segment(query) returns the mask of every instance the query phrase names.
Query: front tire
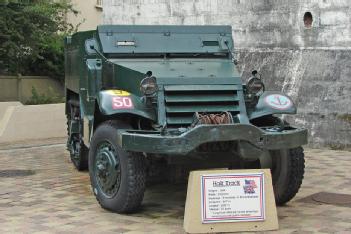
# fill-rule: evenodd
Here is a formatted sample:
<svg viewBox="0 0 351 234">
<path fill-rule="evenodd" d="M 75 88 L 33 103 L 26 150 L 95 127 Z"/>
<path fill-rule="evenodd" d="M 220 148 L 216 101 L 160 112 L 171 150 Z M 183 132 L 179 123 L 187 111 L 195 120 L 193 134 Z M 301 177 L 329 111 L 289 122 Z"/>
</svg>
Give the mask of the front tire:
<svg viewBox="0 0 351 234">
<path fill-rule="evenodd" d="M 283 205 L 292 199 L 297 193 L 302 183 L 304 176 L 304 172 L 305 164 L 303 148 L 301 147 L 285 150 L 279 150 L 271 151 L 272 161 L 272 168 L 271 168 L 273 184 L 275 199 L 277 205 Z"/>
<path fill-rule="evenodd" d="M 117 145 L 117 133 L 119 128 L 129 128 L 125 124 L 114 121 L 107 121 L 99 126 L 95 132 L 90 145 L 89 158 L 89 171 L 92 188 L 97 200 L 103 208 L 119 213 L 128 213 L 133 212 L 139 208 L 143 199 L 146 181 L 146 168 L 145 157 L 141 154 L 127 152 Z"/>
</svg>

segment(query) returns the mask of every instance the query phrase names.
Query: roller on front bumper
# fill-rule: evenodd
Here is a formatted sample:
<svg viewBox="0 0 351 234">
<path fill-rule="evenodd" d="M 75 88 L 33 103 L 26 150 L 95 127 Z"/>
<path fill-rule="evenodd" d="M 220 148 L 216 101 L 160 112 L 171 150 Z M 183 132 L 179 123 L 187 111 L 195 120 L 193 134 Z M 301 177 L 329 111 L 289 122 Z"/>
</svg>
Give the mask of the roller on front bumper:
<svg viewBox="0 0 351 234">
<path fill-rule="evenodd" d="M 178 135 L 163 135 L 159 132 L 155 131 L 129 130 L 122 130 L 118 131 L 118 143 L 124 150 L 129 151 L 165 154 L 175 154 L 186 155 L 203 143 L 225 141 L 248 141 L 259 148 L 272 150 L 276 149 L 293 148 L 306 144 L 307 144 L 307 130 L 291 128 L 278 132 L 270 132 L 254 126 L 246 124 L 227 124 L 225 125 L 200 125 L 185 132 Z"/>
</svg>

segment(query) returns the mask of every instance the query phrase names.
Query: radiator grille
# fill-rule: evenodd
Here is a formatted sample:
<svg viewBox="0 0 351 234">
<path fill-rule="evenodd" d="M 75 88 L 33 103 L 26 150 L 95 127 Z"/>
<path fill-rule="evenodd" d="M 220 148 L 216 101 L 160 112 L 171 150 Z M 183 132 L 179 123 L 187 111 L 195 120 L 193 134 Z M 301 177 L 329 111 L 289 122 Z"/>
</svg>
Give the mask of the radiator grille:
<svg viewBox="0 0 351 234">
<path fill-rule="evenodd" d="M 188 126 L 192 123 L 193 117 L 195 112 L 206 113 L 218 113 L 228 111 L 234 115 L 240 112 L 238 92 L 233 85 L 198 85 L 194 86 L 190 85 L 175 85 L 173 86 L 165 86 L 164 92 L 165 104 L 166 119 L 168 127 L 179 127 Z"/>
</svg>

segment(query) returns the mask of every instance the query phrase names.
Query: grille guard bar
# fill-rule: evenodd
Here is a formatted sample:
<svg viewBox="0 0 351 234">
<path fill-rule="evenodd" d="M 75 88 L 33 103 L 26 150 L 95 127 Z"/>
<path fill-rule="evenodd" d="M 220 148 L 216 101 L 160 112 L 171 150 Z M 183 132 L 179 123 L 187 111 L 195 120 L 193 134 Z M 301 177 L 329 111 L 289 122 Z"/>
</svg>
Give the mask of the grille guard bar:
<svg viewBox="0 0 351 234">
<path fill-rule="evenodd" d="M 248 124 L 226 124 L 224 125 L 199 125 L 179 135 L 161 135 L 160 132 L 154 131 L 130 130 L 120 130 L 117 132 L 118 136 L 118 143 L 124 150 L 129 151 L 164 154 L 171 154 L 186 155 L 203 143 L 223 141 L 238 141 L 240 140 L 247 141 L 260 148 L 269 150 L 294 148 L 302 145 L 307 144 L 307 129 L 294 129 L 284 130 L 280 132 L 269 132 Z"/>
</svg>

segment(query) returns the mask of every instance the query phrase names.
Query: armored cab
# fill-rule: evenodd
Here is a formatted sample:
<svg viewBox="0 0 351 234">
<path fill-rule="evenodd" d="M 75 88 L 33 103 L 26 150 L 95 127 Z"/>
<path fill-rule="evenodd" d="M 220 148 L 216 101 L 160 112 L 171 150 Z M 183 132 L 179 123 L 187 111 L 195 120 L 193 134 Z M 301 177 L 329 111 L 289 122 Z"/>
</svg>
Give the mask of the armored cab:
<svg viewBox="0 0 351 234">
<path fill-rule="evenodd" d="M 233 43 L 231 26 L 145 26 L 103 25 L 92 31 L 76 33 L 65 39 L 65 68 L 66 108 L 68 135 L 67 146 L 73 163 L 78 170 L 89 168 L 91 183 L 95 196 L 103 208 L 122 213 L 135 211 L 141 204 L 147 181 L 166 178 L 165 173 L 180 168 L 197 169 L 225 167 L 230 168 L 271 168 L 275 195 L 277 204 L 284 204 L 294 197 L 302 182 L 304 171 L 304 156 L 302 146 L 307 143 L 307 130 L 295 128 L 280 118 L 280 114 L 296 114 L 296 108 L 292 100 L 280 91 L 267 91 L 258 73 L 254 71 L 247 83 L 243 84 L 232 58 Z"/>
</svg>

